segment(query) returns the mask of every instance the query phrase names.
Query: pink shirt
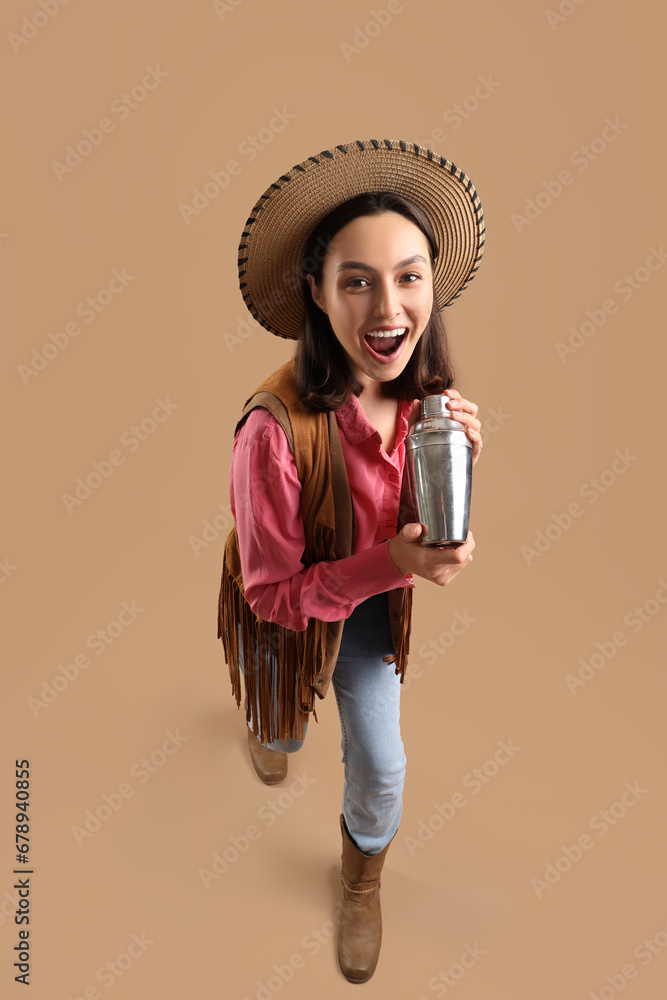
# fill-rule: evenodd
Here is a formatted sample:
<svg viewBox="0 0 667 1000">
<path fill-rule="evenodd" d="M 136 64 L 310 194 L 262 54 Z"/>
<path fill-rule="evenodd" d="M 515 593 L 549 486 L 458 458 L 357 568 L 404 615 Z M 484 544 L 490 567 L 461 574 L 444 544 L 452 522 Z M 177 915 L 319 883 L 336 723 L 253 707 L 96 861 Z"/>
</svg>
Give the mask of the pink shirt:
<svg viewBox="0 0 667 1000">
<path fill-rule="evenodd" d="M 351 394 L 347 403 L 335 412 L 352 496 L 354 522 L 353 554 L 342 559 L 320 561 L 306 568 L 301 560 L 306 542 L 300 506 L 301 488 L 293 455 L 281 425 L 264 406 L 253 409 L 234 439 L 230 468 L 230 504 L 237 530 L 246 599 L 256 616 L 296 631 L 304 631 L 311 617 L 324 621 L 335 621 L 348 618 L 356 606 L 369 597 L 398 587 L 414 587 L 413 574 L 403 575 L 395 565 L 388 550 L 388 539 L 396 535 L 410 401 L 399 400 L 396 440 L 391 455 L 384 451 L 379 433 L 370 423 L 357 397 Z"/>
</svg>

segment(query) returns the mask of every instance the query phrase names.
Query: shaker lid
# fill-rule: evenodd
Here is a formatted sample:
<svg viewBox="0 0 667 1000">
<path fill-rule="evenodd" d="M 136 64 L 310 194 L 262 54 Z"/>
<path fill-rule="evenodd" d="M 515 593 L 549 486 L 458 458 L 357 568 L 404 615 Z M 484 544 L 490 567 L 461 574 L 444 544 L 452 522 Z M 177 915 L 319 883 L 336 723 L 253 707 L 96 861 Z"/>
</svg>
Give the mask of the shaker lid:
<svg viewBox="0 0 667 1000">
<path fill-rule="evenodd" d="M 446 405 L 450 397 L 443 395 L 434 394 L 425 397 L 422 401 L 422 411 L 424 419 L 436 417 L 445 417 L 449 418 L 451 415 L 451 411 L 447 409 Z"/>
<path fill-rule="evenodd" d="M 422 416 L 412 427 L 406 437 L 406 446 L 409 450 L 414 447 L 418 438 L 425 444 L 448 443 L 456 443 L 472 448 L 472 443 L 467 436 L 465 423 L 456 420 L 452 415 L 452 411 L 446 407 L 450 397 L 444 394 L 433 394 L 422 398 Z M 460 432 L 463 432 L 462 439 Z"/>
</svg>

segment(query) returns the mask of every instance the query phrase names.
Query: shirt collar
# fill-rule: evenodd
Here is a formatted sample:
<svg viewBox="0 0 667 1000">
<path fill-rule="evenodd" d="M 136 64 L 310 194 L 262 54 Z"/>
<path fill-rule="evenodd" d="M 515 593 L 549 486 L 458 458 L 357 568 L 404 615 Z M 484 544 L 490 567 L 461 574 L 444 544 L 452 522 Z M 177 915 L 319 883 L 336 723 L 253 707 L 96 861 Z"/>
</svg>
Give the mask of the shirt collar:
<svg viewBox="0 0 667 1000">
<path fill-rule="evenodd" d="M 351 391 L 347 402 L 336 411 L 336 415 L 339 426 L 349 441 L 353 444 L 359 444 L 376 434 L 379 439 L 379 433 L 370 422 L 357 397 Z M 396 445 L 400 444 L 408 433 L 408 417 L 412 404 L 410 400 L 399 399 L 397 424 Z"/>
</svg>

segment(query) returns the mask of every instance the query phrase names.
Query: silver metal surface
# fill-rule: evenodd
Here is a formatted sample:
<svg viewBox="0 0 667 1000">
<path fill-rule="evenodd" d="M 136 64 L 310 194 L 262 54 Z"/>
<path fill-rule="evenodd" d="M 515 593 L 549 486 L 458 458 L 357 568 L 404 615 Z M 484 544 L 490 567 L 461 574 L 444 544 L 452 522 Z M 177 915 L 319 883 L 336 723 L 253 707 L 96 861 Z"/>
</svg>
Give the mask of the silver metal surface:
<svg viewBox="0 0 667 1000">
<path fill-rule="evenodd" d="M 449 397 L 445 395 L 431 395 L 422 400 L 422 418 L 416 422 L 406 437 L 406 471 L 413 507 L 419 521 L 426 526 L 427 532 L 421 541 L 426 545 L 456 546 L 465 542 L 468 533 L 472 478 L 472 443 L 467 436 L 464 424 L 451 418 L 446 405 Z"/>
</svg>

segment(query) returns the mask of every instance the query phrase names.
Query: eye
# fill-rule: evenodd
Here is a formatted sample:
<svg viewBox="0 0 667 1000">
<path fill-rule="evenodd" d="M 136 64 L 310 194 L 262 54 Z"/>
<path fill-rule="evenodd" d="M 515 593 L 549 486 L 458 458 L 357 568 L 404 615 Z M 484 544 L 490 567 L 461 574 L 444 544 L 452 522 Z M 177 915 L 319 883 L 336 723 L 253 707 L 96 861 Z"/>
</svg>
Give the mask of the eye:
<svg viewBox="0 0 667 1000">
<path fill-rule="evenodd" d="M 346 287 L 357 288 L 365 287 L 370 282 L 364 277 L 352 277 L 346 283 Z M 412 284 L 416 281 L 422 280 L 422 274 L 415 272 L 411 272 L 401 276 L 401 280 L 408 279 L 416 279 L 407 281 L 407 283 Z"/>
</svg>

